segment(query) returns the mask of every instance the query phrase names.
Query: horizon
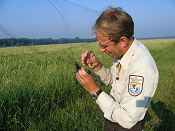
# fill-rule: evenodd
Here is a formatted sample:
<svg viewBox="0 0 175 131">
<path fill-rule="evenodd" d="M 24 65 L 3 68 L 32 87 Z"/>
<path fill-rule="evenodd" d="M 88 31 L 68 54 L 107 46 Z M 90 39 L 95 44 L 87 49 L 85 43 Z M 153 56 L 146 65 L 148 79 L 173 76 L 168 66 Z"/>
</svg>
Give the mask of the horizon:
<svg viewBox="0 0 175 131">
<path fill-rule="evenodd" d="M 41 38 L 43 37 L 36 38 L 32 37 L 34 38 L 30 37 L 25 37 L 11 38 L 5 37 L 7 38 L 3 37 L 5 38 L 0 38 L 0 40 L 5 39 L 50 39 L 54 40 L 63 39 L 78 39 L 76 38 L 81 39 L 95 39 L 95 37 L 89 38 L 73 37 L 63 37 L 59 38 L 45 37 Z M 135 39 L 153 39 L 160 38 L 164 39 L 165 38 L 166 39 L 171 38 L 169 39 L 174 38 L 175 38 L 175 36 L 160 36 L 158 37 L 138 37 Z"/>
</svg>

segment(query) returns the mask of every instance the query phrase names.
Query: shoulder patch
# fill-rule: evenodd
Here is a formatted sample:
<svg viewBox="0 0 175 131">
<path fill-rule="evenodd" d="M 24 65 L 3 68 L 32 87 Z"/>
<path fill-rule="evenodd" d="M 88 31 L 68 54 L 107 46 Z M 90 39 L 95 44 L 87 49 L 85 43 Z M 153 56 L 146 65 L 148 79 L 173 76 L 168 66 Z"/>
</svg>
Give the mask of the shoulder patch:
<svg viewBox="0 0 175 131">
<path fill-rule="evenodd" d="M 129 75 L 129 76 L 128 91 L 130 95 L 135 96 L 137 96 L 141 94 L 143 89 L 144 76 L 143 78 L 143 76 L 133 75 Z"/>
</svg>

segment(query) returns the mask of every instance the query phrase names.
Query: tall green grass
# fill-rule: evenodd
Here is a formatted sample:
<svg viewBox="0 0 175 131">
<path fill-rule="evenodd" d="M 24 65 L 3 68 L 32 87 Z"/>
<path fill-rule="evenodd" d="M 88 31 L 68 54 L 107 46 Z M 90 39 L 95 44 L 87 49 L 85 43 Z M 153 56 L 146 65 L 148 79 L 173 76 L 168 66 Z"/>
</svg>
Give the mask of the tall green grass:
<svg viewBox="0 0 175 131">
<path fill-rule="evenodd" d="M 97 56 L 104 62 L 105 66 L 109 67 L 111 62 L 110 58 L 100 53 L 94 42 L 89 44 L 76 44 L 60 45 L 38 46 L 3 48 L 0 49 L 0 130 L 8 130 L 17 131 L 21 130 L 34 131 L 44 131 L 42 130 L 52 131 L 56 130 L 63 131 L 99 131 L 103 130 L 103 115 L 93 99 L 90 96 L 75 80 L 75 71 L 74 62 L 79 60 L 81 52 L 88 49 L 97 52 Z M 175 102 L 174 98 L 175 94 L 175 60 L 174 62 L 175 54 L 175 40 L 155 40 L 153 41 L 143 41 L 150 50 L 158 65 L 160 76 L 159 86 L 157 90 L 151 106 L 145 127 L 145 130 L 151 131 L 152 130 L 167 130 L 169 131 L 175 129 L 173 125 L 175 122 L 174 116 L 175 108 Z M 107 91 L 109 91 L 108 87 L 103 87 Z"/>
</svg>

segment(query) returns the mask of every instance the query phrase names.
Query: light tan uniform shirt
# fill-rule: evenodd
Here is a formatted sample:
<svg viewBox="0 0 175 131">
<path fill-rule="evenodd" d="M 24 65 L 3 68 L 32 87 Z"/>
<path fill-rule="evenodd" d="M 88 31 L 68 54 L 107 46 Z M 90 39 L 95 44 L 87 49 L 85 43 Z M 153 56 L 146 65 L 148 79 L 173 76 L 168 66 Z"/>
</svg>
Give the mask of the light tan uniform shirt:
<svg viewBox="0 0 175 131">
<path fill-rule="evenodd" d="M 112 87 L 110 95 L 104 92 L 100 93 L 96 101 L 100 108 L 103 112 L 105 118 L 113 122 L 119 123 L 122 127 L 126 128 L 130 128 L 134 126 L 137 122 L 143 119 L 148 108 L 149 103 L 151 98 L 154 94 L 158 84 L 159 73 L 153 58 L 145 46 L 141 42 L 134 40 L 132 44 L 128 50 L 121 59 L 122 60 L 117 60 L 113 61 L 113 66 L 109 69 L 102 67 L 96 74 L 100 76 L 101 80 L 108 85 L 110 83 Z"/>
</svg>

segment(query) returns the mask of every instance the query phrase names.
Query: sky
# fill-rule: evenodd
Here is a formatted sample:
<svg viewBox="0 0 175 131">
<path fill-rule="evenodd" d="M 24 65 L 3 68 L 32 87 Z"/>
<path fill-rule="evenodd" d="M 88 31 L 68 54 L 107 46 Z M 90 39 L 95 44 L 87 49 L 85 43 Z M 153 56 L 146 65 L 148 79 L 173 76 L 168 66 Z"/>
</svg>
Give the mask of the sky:
<svg viewBox="0 0 175 131">
<path fill-rule="evenodd" d="M 175 0 L 0 0 L 0 38 L 64 38 L 72 38 L 76 37 L 85 38 L 91 38 L 95 35 L 92 28 L 97 18 L 101 13 L 102 11 L 111 6 L 114 7 L 120 7 L 131 15 L 134 21 L 135 25 L 135 37 L 141 38 L 156 37 L 166 37 L 175 36 Z"/>
</svg>

